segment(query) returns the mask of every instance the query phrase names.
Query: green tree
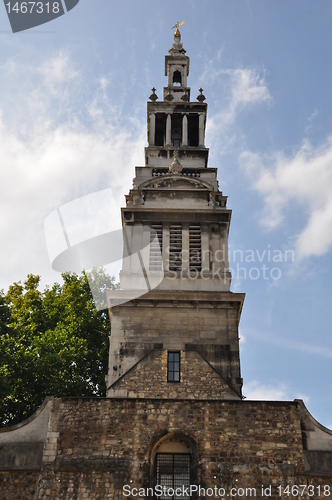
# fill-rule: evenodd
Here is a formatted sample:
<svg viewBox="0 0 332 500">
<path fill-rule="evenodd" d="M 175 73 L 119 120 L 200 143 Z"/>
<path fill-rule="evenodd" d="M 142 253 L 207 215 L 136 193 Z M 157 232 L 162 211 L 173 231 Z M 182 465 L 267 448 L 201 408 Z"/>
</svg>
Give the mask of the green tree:
<svg viewBox="0 0 332 500">
<path fill-rule="evenodd" d="M 113 278 L 109 277 L 102 269 L 95 269 L 90 274 L 84 273 L 80 275 L 66 273 L 62 275 L 63 285 L 54 284 L 52 288 L 46 288 L 43 292 L 38 289 L 41 277 L 29 274 L 23 285 L 19 282 L 10 286 L 7 294 L 0 293 L 0 426 L 8 426 L 19 422 L 31 415 L 40 405 L 47 395 L 60 396 L 105 396 L 105 375 L 107 371 L 110 325 L 107 310 L 100 308 L 107 306 L 102 291 L 116 288 Z M 93 296 L 97 297 L 98 309 L 94 303 Z"/>
</svg>

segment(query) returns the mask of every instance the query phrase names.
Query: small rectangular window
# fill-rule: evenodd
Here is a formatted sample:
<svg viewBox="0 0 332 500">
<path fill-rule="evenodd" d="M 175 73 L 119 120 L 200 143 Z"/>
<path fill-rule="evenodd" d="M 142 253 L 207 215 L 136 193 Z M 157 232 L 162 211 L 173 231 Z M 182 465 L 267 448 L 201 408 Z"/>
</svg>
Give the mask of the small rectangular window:
<svg viewBox="0 0 332 500">
<path fill-rule="evenodd" d="M 180 352 L 168 352 L 168 360 L 167 381 L 170 382 L 176 382 L 176 383 L 180 382 Z"/>
</svg>

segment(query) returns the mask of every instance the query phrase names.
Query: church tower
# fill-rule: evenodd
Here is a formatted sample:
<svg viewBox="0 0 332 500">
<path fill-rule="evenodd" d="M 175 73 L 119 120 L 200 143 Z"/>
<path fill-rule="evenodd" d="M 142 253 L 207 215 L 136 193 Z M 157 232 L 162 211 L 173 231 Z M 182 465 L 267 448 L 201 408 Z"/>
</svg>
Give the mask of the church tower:
<svg viewBox="0 0 332 500">
<path fill-rule="evenodd" d="M 231 277 L 228 260 L 228 236 L 232 212 L 226 207 L 227 199 L 218 188 L 217 169 L 208 167 L 208 149 L 205 144 L 207 109 L 202 88 L 195 100 L 191 100 L 191 93 L 187 83 L 189 72 L 189 59 L 181 42 L 181 35 L 177 27 L 173 45 L 165 59 L 165 73 L 168 85 L 163 89 L 163 100 L 159 100 L 154 87 L 147 106 L 148 145 L 145 150 L 145 166 L 136 167 L 132 188 L 126 198 L 126 205 L 122 210 L 124 245 L 123 267 L 120 276 L 120 290 L 108 292 L 108 303 L 112 326 L 108 374 L 107 379 L 107 397 L 206 399 L 242 399 L 242 381 L 240 372 L 238 327 L 244 295 L 230 292 Z"/>
<path fill-rule="evenodd" d="M 231 277 L 229 272 L 227 248 L 231 213 L 218 186 L 217 169 L 208 167 L 208 150 L 205 145 L 207 105 L 201 88 L 195 101 L 191 101 L 187 80 L 189 63 L 177 28 L 174 43 L 165 60 L 167 84 L 160 102 L 153 88 L 148 105 L 148 145 L 145 151 L 145 165 L 138 168 L 122 214 L 124 248 L 119 290 L 108 292 L 108 303 L 112 327 L 106 397 L 48 397 L 37 412 L 26 420 L 0 432 L 0 499 L 53 500 L 86 500 L 132 498 L 191 499 L 206 498 L 328 498 L 332 491 L 332 431 L 324 427 L 311 416 L 302 401 L 254 401 L 242 399 L 242 381 L 240 372 L 238 326 L 244 295 L 230 292 Z"/>
</svg>

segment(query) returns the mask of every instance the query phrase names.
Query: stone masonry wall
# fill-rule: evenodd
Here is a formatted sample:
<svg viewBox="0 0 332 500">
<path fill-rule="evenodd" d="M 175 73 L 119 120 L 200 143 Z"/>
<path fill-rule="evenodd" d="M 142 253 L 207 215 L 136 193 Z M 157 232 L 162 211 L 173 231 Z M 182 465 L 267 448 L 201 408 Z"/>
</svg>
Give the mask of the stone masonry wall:
<svg viewBox="0 0 332 500">
<path fill-rule="evenodd" d="M 209 303 L 196 305 L 189 302 L 180 302 L 176 306 L 173 300 L 156 303 L 142 300 L 142 304 L 137 306 L 128 303 L 112 310 L 112 336 L 115 329 L 123 332 L 126 341 L 154 342 L 163 343 L 165 348 L 184 348 L 185 343 L 192 342 L 201 342 L 224 344 L 230 344 L 233 350 L 238 350 L 238 337 L 237 333 L 238 319 L 238 308 L 233 308 L 228 304 L 217 303 L 214 307 Z"/>
<path fill-rule="evenodd" d="M 115 383 L 113 389 L 124 397 L 137 398 L 135 397 L 144 398 L 197 399 L 240 399 L 238 394 L 233 390 L 197 352 L 191 351 L 181 351 L 181 383 L 167 383 L 167 351 L 161 351 L 152 353 L 141 361 L 131 370 L 124 375 L 119 381 Z M 112 391 L 110 390 L 108 395 L 112 396 Z"/>
<path fill-rule="evenodd" d="M 0 471 L 0 500 L 31 500 L 36 498 L 39 472 L 37 471 Z"/>
<path fill-rule="evenodd" d="M 143 358 L 144 347 L 150 352 L 157 343 L 164 350 L 188 350 L 189 344 L 213 347 L 205 358 L 240 394 L 242 383 L 240 376 L 238 326 L 240 304 L 243 297 L 237 297 L 237 303 L 232 294 L 198 294 L 174 294 L 173 300 L 161 292 L 151 292 L 140 299 L 111 308 L 111 317 L 112 331 L 107 385 L 111 386 L 139 361 Z"/>
<path fill-rule="evenodd" d="M 51 419 L 52 432 L 59 432 L 59 436 L 56 460 L 52 463 L 44 463 L 40 478 L 38 500 L 63 499 L 68 500 L 122 498 L 122 486 L 126 484 L 136 487 L 149 487 L 153 473 L 153 457 L 151 453 L 154 444 L 163 436 L 181 436 L 192 441 L 197 451 L 197 484 L 207 487 L 222 486 L 228 491 L 231 487 L 256 488 L 256 498 L 261 498 L 261 486 L 273 486 L 271 498 L 280 498 L 276 487 L 321 481 L 321 484 L 331 484 L 331 478 L 309 478 L 304 475 L 304 464 L 299 411 L 296 403 L 282 402 L 218 401 L 189 401 L 146 399 L 65 399 L 55 401 Z"/>
<path fill-rule="evenodd" d="M 327 468 L 322 467 L 319 452 L 303 450 L 301 422 L 304 414 L 302 402 L 221 401 L 217 400 L 114 399 L 94 398 L 88 399 L 65 398 L 53 400 L 48 429 L 48 440 L 45 445 L 40 470 L 0 471 L 0 500 L 71 500 L 124 499 L 123 485 L 148 488 L 154 485 L 154 460 L 160 441 L 182 441 L 190 448 L 195 484 L 208 488 L 225 488 L 226 498 L 232 488 L 240 488 L 238 498 L 294 498 L 297 485 L 304 485 L 306 492 L 301 498 L 328 498 L 332 496 L 332 474 L 327 450 L 321 452 Z M 306 457 L 307 453 L 314 453 L 317 460 L 315 472 L 306 472 Z M 290 489 L 280 496 L 278 486 Z M 268 494 L 262 496 L 262 486 Z M 266 489 L 271 487 L 271 494 Z"/>
</svg>

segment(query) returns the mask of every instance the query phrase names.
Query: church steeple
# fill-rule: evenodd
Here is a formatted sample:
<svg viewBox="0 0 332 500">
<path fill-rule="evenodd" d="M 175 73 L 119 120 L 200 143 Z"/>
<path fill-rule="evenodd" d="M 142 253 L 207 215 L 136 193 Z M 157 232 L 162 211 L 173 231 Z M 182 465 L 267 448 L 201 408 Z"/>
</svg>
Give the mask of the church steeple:
<svg viewBox="0 0 332 500">
<path fill-rule="evenodd" d="M 164 100 L 171 102 L 171 101 L 182 102 L 180 101 L 186 102 L 190 101 L 190 88 L 187 87 L 187 77 L 189 74 L 189 64 L 190 60 L 188 56 L 185 55 L 186 51 L 181 42 L 181 35 L 178 27 L 174 35 L 174 42 L 172 47 L 169 51 L 170 56 L 165 56 L 165 76 L 167 76 L 167 87 L 164 88 Z"/>
<path fill-rule="evenodd" d="M 145 156 L 147 166 L 151 164 L 162 167 L 170 165 L 169 159 L 173 157 L 174 147 L 178 149 L 179 161 L 184 167 L 188 166 L 207 167 L 208 155 L 208 150 L 205 146 L 205 133 L 207 106 L 204 102 L 205 98 L 202 93 L 202 88 L 196 102 L 191 102 L 190 88 L 187 84 L 190 60 L 181 42 L 181 35 L 177 23 L 174 35 L 174 43 L 165 58 L 165 75 L 167 79 L 167 85 L 163 90 L 163 101 L 159 101 L 153 87 L 148 106 L 148 145 Z"/>
<path fill-rule="evenodd" d="M 231 277 L 228 260 L 228 235 L 232 210 L 226 208 L 227 198 L 219 191 L 216 168 L 207 168 L 208 150 L 205 145 L 205 130 L 207 110 L 203 89 L 199 89 L 197 101 L 191 102 L 187 78 L 189 71 L 189 59 L 181 42 L 181 36 L 177 25 L 173 45 L 165 59 L 165 70 L 167 85 L 164 89 L 163 100 L 159 101 L 154 87 L 147 106 L 148 126 L 148 146 L 145 150 L 145 165 L 136 167 L 132 188 L 126 198 L 126 206 L 121 209 L 124 238 L 124 256 L 120 279 L 120 290 L 108 293 L 108 302 L 112 319 L 112 325 L 107 396 L 182 398 L 240 399 L 242 383 L 240 372 L 238 326 L 244 295 L 230 293 Z"/>
</svg>

